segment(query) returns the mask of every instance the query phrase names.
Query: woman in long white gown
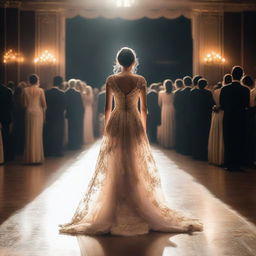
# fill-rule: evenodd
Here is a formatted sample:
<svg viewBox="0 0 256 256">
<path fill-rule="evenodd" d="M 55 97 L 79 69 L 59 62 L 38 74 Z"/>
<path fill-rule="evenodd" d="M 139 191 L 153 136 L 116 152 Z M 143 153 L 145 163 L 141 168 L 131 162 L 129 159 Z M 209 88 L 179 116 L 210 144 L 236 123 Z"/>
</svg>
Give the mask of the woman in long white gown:
<svg viewBox="0 0 256 256">
<path fill-rule="evenodd" d="M 175 112 L 173 102 L 173 83 L 171 80 L 167 79 L 163 83 L 165 90 L 159 92 L 158 101 L 161 108 L 161 124 L 158 128 L 158 141 L 160 145 L 166 148 L 173 148 L 175 145 Z"/>
<path fill-rule="evenodd" d="M 208 143 L 208 161 L 213 164 L 218 165 L 223 165 L 224 163 L 224 150 L 223 129 L 223 118 L 224 114 L 223 110 L 220 109 L 220 94 L 222 87 L 215 89 L 213 93 L 213 97 L 215 102 L 214 110 L 212 114 L 211 124 Z M 232 82 L 232 77 L 229 73 L 224 76 L 223 82 L 223 86 L 224 86 Z"/>
<path fill-rule="evenodd" d="M 84 142 L 85 144 L 89 144 L 93 142 L 94 141 L 93 126 L 93 105 L 94 97 L 92 87 L 88 85 L 84 84 L 84 93 L 82 94 L 83 98 L 84 106 L 85 109 L 84 114 Z"/>
<path fill-rule="evenodd" d="M 37 75 L 31 75 L 29 79 L 30 81 L 30 86 L 24 89 L 24 94 L 25 120 L 25 139 L 24 158 L 24 162 L 28 164 L 36 164 L 43 163 L 44 159 L 43 140 L 43 132 L 44 114 L 46 109 L 46 105 L 45 94 L 43 89 L 39 88 L 39 79 Z"/>
<path fill-rule="evenodd" d="M 134 51 L 128 48 L 122 48 L 117 55 L 117 64 L 123 68 L 120 73 L 108 77 L 106 87 L 106 104 L 105 119 L 106 125 L 94 175 L 90 183 L 86 193 L 80 202 L 71 222 L 60 226 L 60 231 L 66 233 L 95 235 L 107 233 L 126 236 L 144 234 L 148 233 L 150 230 L 166 232 L 181 232 L 202 231 L 202 224 L 197 220 L 184 217 L 181 213 L 175 211 L 167 207 L 166 202 L 163 196 L 160 178 L 155 162 L 151 153 L 149 142 L 146 133 L 146 119 L 147 115 L 146 96 L 146 80 L 141 76 L 134 74 L 133 71 L 137 61 Z M 115 102 L 115 107 L 112 112 L 112 96 L 114 96 Z M 138 102 L 139 98 L 141 103 L 140 112 L 138 110 Z"/>
</svg>

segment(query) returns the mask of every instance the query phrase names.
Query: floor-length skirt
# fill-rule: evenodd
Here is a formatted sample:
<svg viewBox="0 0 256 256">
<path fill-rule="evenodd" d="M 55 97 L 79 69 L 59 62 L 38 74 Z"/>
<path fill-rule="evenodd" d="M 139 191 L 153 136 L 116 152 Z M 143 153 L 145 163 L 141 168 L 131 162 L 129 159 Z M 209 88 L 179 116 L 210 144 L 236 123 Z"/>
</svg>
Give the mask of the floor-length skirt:
<svg viewBox="0 0 256 256">
<path fill-rule="evenodd" d="M 213 112 L 212 116 L 210 132 L 209 136 L 208 149 L 208 161 L 213 164 L 220 165 L 224 164 L 224 150 L 223 131 L 223 118 L 224 112 L 222 111 L 218 111 L 220 112 Z"/>
<path fill-rule="evenodd" d="M 24 158 L 24 162 L 29 164 L 38 163 L 42 163 L 44 160 L 43 139 L 43 120 L 44 116 L 43 114 L 43 110 L 27 110 L 26 112 L 25 127 L 25 141 Z"/>
<path fill-rule="evenodd" d="M 104 134 L 98 158 L 94 175 L 90 183 L 87 191 L 80 203 L 70 223 L 61 226 L 59 231 L 69 233 L 78 233 L 94 235 L 110 233 L 116 235 L 123 235 L 125 236 L 143 234 L 147 233 L 151 230 L 167 232 L 186 232 L 192 230 L 202 230 L 202 225 L 198 220 L 186 218 L 181 214 L 167 207 L 162 192 L 160 177 L 153 158 L 147 136 L 143 128 L 140 120 L 139 113 L 135 114 L 131 112 L 119 113 L 124 110 L 114 110 L 112 113 Z"/>
<path fill-rule="evenodd" d="M 162 125 L 158 126 L 157 133 L 157 138 L 160 145 L 166 148 L 173 148 L 175 145 L 175 114 L 173 106 L 167 105 L 163 105 L 161 113 L 161 124 Z"/>
<path fill-rule="evenodd" d="M 3 164 L 4 162 L 4 158 L 3 145 L 2 134 L 2 130 L 0 127 L 0 164 Z"/>
<path fill-rule="evenodd" d="M 94 140 L 93 122 L 93 109 L 91 105 L 86 105 L 85 109 L 84 118 L 84 142 L 85 144 L 89 144 L 93 142 Z"/>
</svg>

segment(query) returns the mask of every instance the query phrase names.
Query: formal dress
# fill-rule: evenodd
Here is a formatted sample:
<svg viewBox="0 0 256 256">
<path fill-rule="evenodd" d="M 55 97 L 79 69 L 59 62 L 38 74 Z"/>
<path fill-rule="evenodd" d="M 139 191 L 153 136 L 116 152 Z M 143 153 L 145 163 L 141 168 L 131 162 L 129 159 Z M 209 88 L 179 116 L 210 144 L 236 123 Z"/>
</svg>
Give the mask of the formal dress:
<svg viewBox="0 0 256 256">
<path fill-rule="evenodd" d="M 183 121 L 182 108 L 182 95 L 181 90 L 183 89 L 179 89 L 174 92 L 174 99 L 175 117 L 175 123 L 176 127 L 175 136 L 175 149 L 178 153 L 182 153 L 182 143 L 183 137 L 182 130 L 183 126 L 182 121 Z"/>
<path fill-rule="evenodd" d="M 85 108 L 84 115 L 84 129 L 83 134 L 84 144 L 89 144 L 93 142 L 94 140 L 93 121 L 93 107 L 94 99 L 93 94 L 88 94 L 84 93 L 83 96 L 84 110 Z"/>
<path fill-rule="evenodd" d="M 157 128 L 161 123 L 161 110 L 158 103 L 158 93 L 154 90 L 150 90 L 147 95 L 148 108 L 147 123 L 148 123 L 147 127 L 149 140 L 154 143 L 157 142 Z"/>
<path fill-rule="evenodd" d="M 24 162 L 30 164 L 38 163 L 42 163 L 44 160 L 43 137 L 43 132 L 44 114 L 46 107 L 45 94 L 43 90 L 37 86 L 33 85 L 24 89 L 24 96 L 25 118 L 25 139 L 24 158 Z"/>
<path fill-rule="evenodd" d="M 181 137 L 181 149 L 180 153 L 184 154 L 185 155 L 192 155 L 192 144 L 193 140 L 192 125 L 191 110 L 192 106 L 191 101 L 191 88 L 189 87 L 184 87 L 180 92 L 180 103 L 179 101 L 180 107 L 180 112 L 181 122 L 180 127 L 181 131 L 180 132 L 182 136 Z"/>
<path fill-rule="evenodd" d="M 2 125 L 2 135 L 3 145 L 4 157 L 5 161 L 11 160 L 12 156 L 11 149 L 11 142 L 10 129 L 10 125 L 12 121 L 12 114 L 13 106 L 12 93 L 10 89 L 0 84 L 0 121 Z"/>
<path fill-rule="evenodd" d="M 246 110 L 249 106 L 250 102 L 250 93 L 249 89 L 241 85 L 239 81 L 234 81 L 230 84 L 225 86 L 221 89 L 220 98 L 220 105 L 224 112 L 223 123 L 223 127 L 225 163 L 229 170 L 236 170 L 240 168 L 242 164 L 243 160 L 243 154 L 241 154 L 241 150 L 244 146 L 245 139 L 246 125 Z"/>
<path fill-rule="evenodd" d="M 193 133 L 193 139 L 194 145 L 192 149 L 192 155 L 195 159 L 202 160 L 208 160 L 208 144 L 209 134 L 211 122 L 212 107 L 214 106 L 214 102 L 212 92 L 206 89 L 197 89 L 193 98 L 193 101 L 191 105 L 192 109 L 191 110 L 194 114 L 193 121 L 195 122 L 193 125 L 194 128 Z"/>
<path fill-rule="evenodd" d="M 173 104 L 173 93 L 167 93 L 164 91 L 160 92 L 159 91 L 159 95 L 158 99 L 159 105 L 161 108 L 161 124 L 158 128 L 158 141 L 160 145 L 166 148 L 173 148 L 175 145 L 175 112 Z"/>
<path fill-rule="evenodd" d="M 64 128 L 64 114 L 66 107 L 65 97 L 65 93 L 56 87 L 54 87 L 48 90 L 45 92 L 47 107 L 46 113 L 45 130 L 44 134 L 45 136 L 44 140 L 45 142 L 45 152 L 47 156 L 61 156 L 63 153 Z"/>
<path fill-rule="evenodd" d="M 213 164 L 219 165 L 223 165 L 224 163 L 224 151 L 223 130 L 223 118 L 224 112 L 220 108 L 220 94 L 221 88 L 214 90 L 213 95 L 216 107 L 216 111 L 212 113 L 211 127 L 210 130 L 208 148 L 208 161 Z"/>
<path fill-rule="evenodd" d="M 140 113 L 138 110 L 138 101 L 141 90 L 146 91 L 146 82 L 144 78 L 140 76 L 129 76 L 130 80 L 129 84 L 133 83 L 134 87 L 129 93 L 125 93 L 121 90 L 123 83 L 122 84 L 116 75 L 108 77 L 107 84 L 114 95 L 116 106 L 112 112 L 105 131 L 97 161 L 95 172 L 87 190 L 78 207 L 70 223 L 61 225 L 60 231 L 68 233 L 96 235 L 109 233 L 124 236 L 146 234 L 151 230 L 167 232 L 186 232 L 190 230 L 202 230 L 202 224 L 197 220 L 184 217 L 182 214 L 167 207 L 162 192 L 160 177 L 152 155 L 149 142 L 141 121 Z"/>
<path fill-rule="evenodd" d="M 12 139 L 13 156 L 16 156 L 23 155 L 24 151 L 25 135 L 25 112 L 23 104 L 23 98 L 24 88 L 23 88 L 19 86 L 15 89 L 13 97 L 13 118 L 12 137 L 11 135 Z"/>
<path fill-rule="evenodd" d="M 68 120 L 68 148 L 72 150 L 75 150 L 80 149 L 83 143 L 83 124 L 84 110 L 82 98 L 80 92 L 73 88 L 71 88 L 65 92 L 66 100 L 66 116 Z"/>
</svg>

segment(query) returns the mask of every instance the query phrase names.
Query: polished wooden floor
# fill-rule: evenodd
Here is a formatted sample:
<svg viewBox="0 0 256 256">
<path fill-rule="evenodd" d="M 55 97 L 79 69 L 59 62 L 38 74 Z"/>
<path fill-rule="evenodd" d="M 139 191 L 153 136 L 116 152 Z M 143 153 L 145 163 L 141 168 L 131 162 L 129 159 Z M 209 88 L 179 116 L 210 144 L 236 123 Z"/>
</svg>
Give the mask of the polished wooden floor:
<svg viewBox="0 0 256 256">
<path fill-rule="evenodd" d="M 92 175 L 100 143 L 96 143 L 79 152 L 68 152 L 64 158 L 48 158 L 43 166 L 27 166 L 17 163 L 0 166 L 0 256 L 74 256 L 78 255 L 89 256 L 177 256 L 219 256 L 226 255 L 239 256 L 256 255 L 256 170 L 248 170 L 237 173 L 230 173 L 204 162 L 196 161 L 168 150 L 163 150 L 159 147 L 153 147 L 153 151 L 162 179 L 163 187 L 170 207 L 184 212 L 188 215 L 201 219 L 204 224 L 204 232 L 191 234 L 175 234 L 151 233 L 147 235 L 132 237 L 118 237 L 106 236 L 96 237 L 63 235 L 58 233 L 58 224 L 69 221 Z"/>
</svg>

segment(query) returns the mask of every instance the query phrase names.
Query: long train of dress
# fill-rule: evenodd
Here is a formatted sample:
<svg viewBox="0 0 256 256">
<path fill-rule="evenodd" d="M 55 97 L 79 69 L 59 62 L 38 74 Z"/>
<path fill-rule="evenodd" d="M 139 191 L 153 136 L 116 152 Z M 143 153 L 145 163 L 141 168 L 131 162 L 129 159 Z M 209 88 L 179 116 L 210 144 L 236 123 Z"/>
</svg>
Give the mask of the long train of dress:
<svg viewBox="0 0 256 256">
<path fill-rule="evenodd" d="M 107 81 L 114 94 L 116 106 L 112 113 L 106 128 L 106 132 L 103 138 L 98 158 L 94 175 L 90 183 L 86 193 L 80 202 L 78 207 L 70 223 L 62 225 L 60 225 L 60 232 L 78 234 L 80 233 L 93 235 L 109 233 L 116 235 L 121 235 L 128 236 L 148 233 L 150 230 L 166 232 L 178 232 L 201 231 L 203 226 L 198 220 L 187 218 L 182 214 L 167 207 L 162 192 L 160 177 L 153 158 L 147 136 L 143 127 L 137 105 L 141 89 L 146 86 L 144 77 L 135 76 L 137 85 L 130 93 L 124 94 L 118 86 L 115 76 L 111 76 Z"/>
</svg>

